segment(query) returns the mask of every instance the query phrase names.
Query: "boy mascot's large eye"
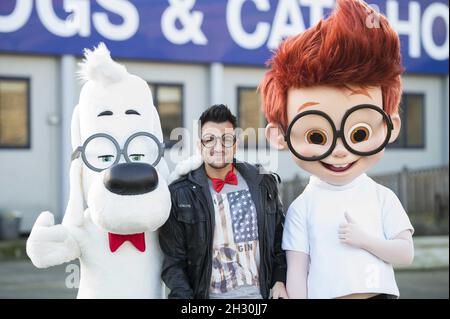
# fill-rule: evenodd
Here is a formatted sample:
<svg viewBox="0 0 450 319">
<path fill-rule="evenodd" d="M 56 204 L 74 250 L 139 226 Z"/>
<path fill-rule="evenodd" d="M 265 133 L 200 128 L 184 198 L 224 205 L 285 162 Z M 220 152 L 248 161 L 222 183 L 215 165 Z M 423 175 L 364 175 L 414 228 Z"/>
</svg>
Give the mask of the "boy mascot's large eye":
<svg viewBox="0 0 450 319">
<path fill-rule="evenodd" d="M 317 129 L 311 129 L 313 130 L 309 130 L 306 134 L 306 141 L 310 144 L 321 145 L 325 145 L 327 142 L 327 137 L 326 133 L 321 130 Z"/>
<path fill-rule="evenodd" d="M 368 125 L 364 124 L 357 124 L 350 129 L 350 139 L 353 144 L 357 144 L 366 141 L 370 138 L 372 132 L 370 127 Z"/>
</svg>

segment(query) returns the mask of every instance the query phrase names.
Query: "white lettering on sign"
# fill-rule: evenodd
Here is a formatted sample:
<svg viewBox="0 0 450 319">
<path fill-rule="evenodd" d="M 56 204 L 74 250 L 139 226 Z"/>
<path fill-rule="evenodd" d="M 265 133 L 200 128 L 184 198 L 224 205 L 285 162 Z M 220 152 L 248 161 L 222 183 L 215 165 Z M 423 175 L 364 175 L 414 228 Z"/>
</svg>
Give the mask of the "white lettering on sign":
<svg viewBox="0 0 450 319">
<path fill-rule="evenodd" d="M 83 1 L 63 1 L 63 10 L 71 13 L 67 19 L 61 20 L 56 14 L 53 7 L 53 0 L 36 0 L 36 10 L 45 28 L 55 35 L 62 37 L 71 37 L 77 34 L 84 37 L 89 37 L 90 31 L 89 2 Z"/>
<path fill-rule="evenodd" d="M 387 0 L 386 14 L 387 18 L 399 35 L 406 35 L 409 40 L 409 46 L 408 48 L 409 56 L 413 58 L 419 58 L 421 55 L 420 30 L 419 32 L 420 24 L 420 4 L 414 1 L 411 1 L 408 8 L 409 18 L 408 20 L 399 20 L 399 5 L 397 1 Z"/>
<path fill-rule="evenodd" d="M 267 12 L 271 9 L 269 0 L 229 0 L 226 8 L 227 25 L 232 39 L 240 46 L 245 49 L 260 49 L 267 41 L 267 47 L 271 49 L 276 48 L 283 39 L 289 36 L 297 34 L 302 32 L 306 29 L 301 10 L 302 5 L 310 8 L 310 20 L 314 25 L 323 17 L 325 8 L 332 8 L 335 2 L 334 0 L 280 0 L 277 5 L 274 18 L 271 26 L 268 22 L 262 22 L 257 23 L 255 30 L 251 33 L 244 30 L 242 22 L 242 9 L 245 2 L 252 1 L 259 12 Z"/>
<path fill-rule="evenodd" d="M 449 13 L 448 6 L 442 3 L 433 3 L 426 9 L 423 15 L 422 20 L 422 28 L 421 33 L 423 41 L 423 45 L 425 50 L 432 59 L 439 60 L 444 60 L 448 59 L 449 55 Z M 446 38 L 444 42 L 439 46 L 434 42 L 433 33 L 433 28 L 434 22 L 439 18 L 443 19 L 446 26 Z"/>
<path fill-rule="evenodd" d="M 97 12 L 93 14 L 93 22 L 98 32 L 108 39 L 119 41 L 125 40 L 131 38 L 137 31 L 139 27 L 139 15 L 135 6 L 131 3 L 125 0 L 97 0 L 98 3 L 104 8 L 122 17 L 123 19 L 123 23 L 119 25 L 111 24 L 107 14 L 103 12 Z"/>
<path fill-rule="evenodd" d="M 270 49 L 275 49 L 284 38 L 303 32 L 306 28 L 302 14 L 301 7 L 308 7 L 310 14 L 310 25 L 316 24 L 324 15 L 324 10 L 333 8 L 336 0 L 278 0 L 271 28 L 268 22 L 257 22 L 255 31 L 251 32 L 244 30 L 242 21 L 243 15 L 243 6 L 246 1 L 252 1 L 259 12 L 267 12 L 271 10 L 269 0 L 229 0 L 227 7 L 227 23 L 230 34 L 234 42 L 244 49 L 258 49 L 265 45 Z M 399 35 L 408 37 L 408 55 L 412 58 L 421 58 L 424 50 L 430 57 L 436 60 L 446 60 L 449 56 L 449 16 L 448 5 L 438 2 L 430 4 L 423 12 L 419 2 L 411 0 L 408 4 L 408 19 L 399 19 L 399 0 L 386 0 L 386 16 Z M 441 19 L 445 25 L 445 41 L 440 44 L 436 43 L 433 34 L 433 26 L 437 19 Z M 368 16 L 368 20 L 374 28 L 378 24 Z"/>
<path fill-rule="evenodd" d="M 137 7 L 129 0 L 94 0 L 104 11 L 92 12 L 93 0 L 61 0 L 62 8 L 68 15 L 64 20 L 56 14 L 53 0 L 15 0 L 15 5 L 11 13 L 0 15 L 0 33 L 12 33 L 24 28 L 32 15 L 34 4 L 39 19 L 47 30 L 54 35 L 65 38 L 75 36 L 90 37 L 94 28 L 106 39 L 117 41 L 125 41 L 133 37 L 139 29 L 140 19 Z M 226 7 L 226 23 L 232 41 L 244 50 L 256 50 L 266 47 L 274 50 L 284 38 L 303 32 L 307 27 L 303 9 L 309 9 L 309 25 L 314 25 L 324 16 L 325 10 L 332 9 L 336 0 L 281 0 L 274 2 L 267 0 L 228 0 Z M 386 0 L 386 16 L 399 35 L 408 39 L 406 51 L 409 58 L 419 59 L 426 55 L 437 61 L 446 61 L 449 56 L 449 17 L 448 4 L 442 2 L 410 1 L 404 4 L 406 12 L 400 17 L 400 0 Z M 207 45 L 209 42 L 202 30 L 204 13 L 194 8 L 197 0 L 168 0 L 168 5 L 161 17 L 161 21 L 155 21 L 153 27 L 157 28 L 158 22 L 166 39 L 174 45 L 184 45 L 190 43 L 201 46 Z M 250 30 L 245 28 L 245 20 L 248 15 L 247 9 L 262 13 L 273 13 L 273 21 L 256 20 Z M 376 16 L 368 16 L 366 23 L 369 27 L 377 27 Z M 111 22 L 108 13 L 113 13 L 122 19 L 118 25 Z M 434 30 L 437 23 L 444 26 L 437 39 Z M 227 30 L 209 30 L 213 32 L 225 34 Z"/>
<path fill-rule="evenodd" d="M 268 43 L 268 47 L 272 49 L 276 48 L 283 39 L 289 36 L 298 34 L 302 32 L 306 29 L 298 1 L 299 0 L 280 0 L 277 7 L 270 37 Z"/>
<path fill-rule="evenodd" d="M 314 25 L 316 24 L 323 18 L 325 9 L 331 9 L 335 5 L 335 1 L 333 0 L 300 0 L 301 6 L 305 6 L 310 8 L 310 25 Z"/>
<path fill-rule="evenodd" d="M 23 27 L 29 19 L 32 11 L 33 2 L 28 0 L 16 0 L 16 4 L 14 9 L 11 14 L 6 16 L 0 15 L 0 32 L 4 33 L 17 31 Z"/>
<path fill-rule="evenodd" d="M 70 13 L 66 19 L 62 19 L 57 16 L 54 9 L 52 0 L 36 0 L 35 3 L 38 16 L 45 28 L 54 35 L 61 37 L 71 37 L 77 35 L 88 38 L 91 34 L 91 24 L 90 19 L 91 15 L 90 0 L 63 0 L 63 11 Z M 118 25 L 113 24 L 109 21 L 107 13 L 103 12 L 96 12 L 92 14 L 93 25 L 98 32 L 107 39 L 121 41 L 129 39 L 137 32 L 139 25 L 139 15 L 135 6 L 127 0 L 96 0 L 102 7 L 118 15 L 122 18 L 123 22 Z M 14 32 L 24 27 L 31 15 L 33 7 L 33 1 L 27 0 L 16 0 L 16 4 L 13 11 L 7 16 L 0 16 L 0 32 Z"/>
<path fill-rule="evenodd" d="M 227 6 L 226 15 L 227 25 L 230 33 L 234 41 L 240 46 L 245 49 L 257 49 L 263 46 L 267 40 L 268 35 L 270 31 L 270 24 L 265 22 L 259 22 L 256 27 L 255 31 L 252 33 L 247 33 L 242 26 L 242 7 L 246 0 L 229 0 Z M 266 12 L 270 10 L 270 5 L 269 0 L 252 0 L 258 10 L 262 12 Z"/>
<path fill-rule="evenodd" d="M 449 15 L 448 6 L 442 3 L 433 3 L 428 6 L 422 14 L 422 20 L 420 3 L 416 1 L 409 2 L 408 13 L 409 15 L 408 20 L 399 20 L 399 5 L 398 1 L 388 0 L 387 5 L 386 16 L 399 35 L 403 35 L 408 37 L 408 55 L 412 58 L 420 58 L 422 55 L 422 44 L 425 51 L 430 57 L 436 60 L 446 60 L 449 56 Z M 438 18 L 441 18 L 445 24 L 446 34 L 446 38 L 443 44 L 439 45 L 435 43 L 433 36 L 433 25 Z"/>
<path fill-rule="evenodd" d="M 195 4 L 196 0 L 169 0 L 170 5 L 164 12 L 161 19 L 161 23 L 162 31 L 165 37 L 174 44 L 182 45 L 191 41 L 195 44 L 200 45 L 205 45 L 209 42 L 201 30 L 201 26 L 203 21 L 203 13 L 196 11 L 191 12 Z M 182 24 L 182 28 L 178 29 L 175 24 L 177 20 Z"/>
</svg>

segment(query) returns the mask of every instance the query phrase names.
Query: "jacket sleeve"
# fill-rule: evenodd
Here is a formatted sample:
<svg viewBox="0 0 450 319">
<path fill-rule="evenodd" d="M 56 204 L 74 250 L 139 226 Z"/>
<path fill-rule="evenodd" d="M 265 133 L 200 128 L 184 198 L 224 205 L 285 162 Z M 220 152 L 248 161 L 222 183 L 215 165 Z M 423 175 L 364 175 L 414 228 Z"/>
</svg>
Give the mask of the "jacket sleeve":
<svg viewBox="0 0 450 319">
<path fill-rule="evenodd" d="M 287 269 L 286 256 L 285 251 L 282 250 L 282 239 L 284 226 L 285 216 L 283 210 L 283 208 L 277 188 L 277 179 L 279 182 L 279 177 L 274 179 L 274 184 L 276 204 L 276 224 L 274 244 L 274 252 L 275 256 L 272 274 L 272 280 L 271 287 L 277 282 L 281 282 L 286 283 L 286 277 Z"/>
<path fill-rule="evenodd" d="M 169 218 L 165 224 L 159 229 L 159 239 L 161 248 L 164 254 L 164 258 L 162 270 L 162 278 L 167 287 L 170 288 L 169 299 L 194 299 L 193 289 L 190 286 L 186 271 L 187 266 L 185 233 L 183 227 L 177 219 L 177 206 L 173 199 L 175 197 L 172 193 L 172 206 Z"/>
</svg>

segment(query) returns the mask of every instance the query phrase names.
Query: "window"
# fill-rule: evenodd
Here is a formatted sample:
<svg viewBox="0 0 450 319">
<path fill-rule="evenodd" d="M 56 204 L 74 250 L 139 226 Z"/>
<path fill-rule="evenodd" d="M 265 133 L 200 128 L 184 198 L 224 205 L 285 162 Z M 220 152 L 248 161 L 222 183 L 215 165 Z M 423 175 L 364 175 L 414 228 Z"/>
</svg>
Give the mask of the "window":
<svg viewBox="0 0 450 319">
<path fill-rule="evenodd" d="M 170 134 L 173 129 L 183 127 L 183 86 L 174 84 L 164 84 L 150 83 L 149 86 L 152 92 L 154 103 L 158 111 L 160 117 L 164 139 L 165 147 L 171 147 L 179 141 L 181 137 L 177 140 L 170 140 Z"/>
<path fill-rule="evenodd" d="M 424 106 L 424 94 L 410 94 L 406 93 L 402 96 L 402 100 L 399 113 L 402 121 L 402 127 L 399 136 L 395 142 L 388 146 L 392 148 L 425 148 L 425 129 Z"/>
<path fill-rule="evenodd" d="M 30 148 L 30 135 L 29 86 L 29 79 L 0 78 L 0 148 Z"/>
<path fill-rule="evenodd" d="M 248 147 L 258 148 L 258 144 L 265 145 L 264 128 L 266 127 L 267 123 L 261 110 L 261 99 L 256 87 L 238 87 L 238 125 L 244 132 L 243 140 L 242 140 L 244 148 L 250 148 Z M 254 134 L 245 134 L 246 129 L 254 129 Z M 252 132 L 250 130 L 246 132 Z"/>
</svg>

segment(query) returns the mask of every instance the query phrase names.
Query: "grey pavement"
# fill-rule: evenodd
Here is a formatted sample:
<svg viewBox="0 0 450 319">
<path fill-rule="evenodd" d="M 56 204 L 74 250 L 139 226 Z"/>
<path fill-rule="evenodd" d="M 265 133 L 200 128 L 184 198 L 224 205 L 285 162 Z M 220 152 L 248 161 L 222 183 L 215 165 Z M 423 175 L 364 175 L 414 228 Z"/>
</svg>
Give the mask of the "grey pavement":
<svg viewBox="0 0 450 319">
<path fill-rule="evenodd" d="M 5 298 L 23 299 L 46 298 L 56 299 L 65 298 L 76 298 L 76 289 L 65 288 L 67 279 L 74 274 L 71 269 L 67 264 L 47 269 L 37 269 L 27 260 L 17 260 L 15 261 L 6 261 L 0 262 L 0 299 Z M 396 276 L 402 298 L 407 299 L 411 298 L 428 299 L 449 299 L 449 270 L 447 268 L 438 270 L 408 270 L 396 271 Z"/>
<path fill-rule="evenodd" d="M 0 299 L 10 298 L 17 299 L 70 299 L 75 298 L 77 293 L 76 289 L 68 289 L 65 284 L 66 278 L 69 274 L 66 271 L 66 265 L 62 265 L 46 269 L 38 269 L 32 265 L 30 261 L 22 259 L 15 261 L 6 261 L 0 262 Z"/>
</svg>

